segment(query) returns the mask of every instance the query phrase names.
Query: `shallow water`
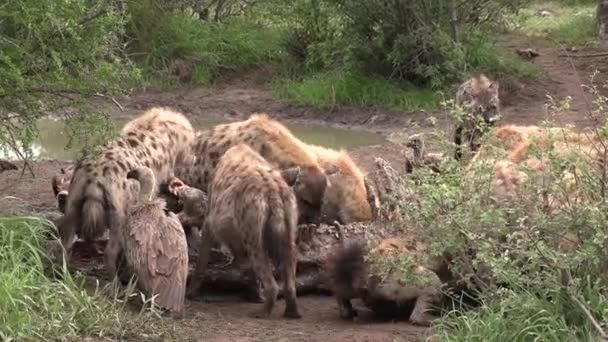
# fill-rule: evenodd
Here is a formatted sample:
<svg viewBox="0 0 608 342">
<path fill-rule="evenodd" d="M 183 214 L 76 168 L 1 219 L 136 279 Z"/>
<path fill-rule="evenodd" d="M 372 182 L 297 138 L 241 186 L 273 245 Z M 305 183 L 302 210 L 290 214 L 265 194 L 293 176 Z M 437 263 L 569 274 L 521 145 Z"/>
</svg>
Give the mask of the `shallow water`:
<svg viewBox="0 0 608 342">
<path fill-rule="evenodd" d="M 307 143 L 314 144 L 336 149 L 350 149 L 362 146 L 381 144 L 385 142 L 385 138 L 381 135 L 363 131 L 334 128 L 320 125 L 298 124 L 287 124 L 286 126 L 299 138 Z M 70 149 L 65 149 L 69 140 L 64 121 L 56 118 L 45 118 L 38 121 L 39 136 L 36 140 L 32 147 L 33 154 L 35 159 L 51 159 L 68 160 L 77 157 L 78 146 Z M 201 130 L 226 122 L 221 120 L 194 119 L 191 121 L 195 128 Z M 12 160 L 16 158 L 14 153 L 6 153 L 0 150 L 0 158 Z M 128 121 L 128 118 L 119 118 L 115 120 L 117 129 L 121 127 Z"/>
</svg>

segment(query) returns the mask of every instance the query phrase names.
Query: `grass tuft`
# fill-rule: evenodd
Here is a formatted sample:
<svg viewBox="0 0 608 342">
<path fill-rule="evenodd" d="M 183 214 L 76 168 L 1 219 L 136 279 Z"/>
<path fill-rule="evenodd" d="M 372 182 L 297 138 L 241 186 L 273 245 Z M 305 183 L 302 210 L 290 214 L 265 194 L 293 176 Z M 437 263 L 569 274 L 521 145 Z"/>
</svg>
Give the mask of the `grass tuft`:
<svg viewBox="0 0 608 342">
<path fill-rule="evenodd" d="M 596 3 L 582 2 L 578 1 L 570 4 L 566 3 L 554 2 L 536 3 L 525 9 L 523 9 L 518 17 L 519 31 L 525 35 L 532 37 L 546 38 L 561 44 L 572 46 L 578 46 L 590 44 L 596 41 L 595 19 Z M 544 17 L 535 14 L 542 9 L 547 9 L 556 13 L 556 15 Z"/>
<path fill-rule="evenodd" d="M 127 335 L 132 336 L 145 327 L 149 336 L 154 337 L 154 331 L 145 325 L 145 315 L 130 315 L 125 308 L 125 301 L 116 296 L 108 296 L 107 289 L 97 287 L 85 286 L 85 279 L 80 276 L 73 276 L 64 268 L 56 270 L 56 277 L 49 277 L 50 263 L 46 255 L 47 242 L 46 236 L 52 228 L 52 223 L 38 218 L 2 217 L 0 221 L 0 340 L 51 340 L 75 338 L 82 336 L 109 336 L 121 338 Z"/>
<path fill-rule="evenodd" d="M 362 75 L 351 71 L 333 71 L 325 73 L 317 73 L 299 80 L 284 79 L 275 81 L 273 85 L 273 90 L 276 96 L 294 101 L 298 103 L 320 107 L 339 105 L 369 106 L 376 105 L 392 108 L 407 110 L 432 110 L 437 108 L 439 96 L 432 90 L 400 85 L 382 78 Z"/>
</svg>

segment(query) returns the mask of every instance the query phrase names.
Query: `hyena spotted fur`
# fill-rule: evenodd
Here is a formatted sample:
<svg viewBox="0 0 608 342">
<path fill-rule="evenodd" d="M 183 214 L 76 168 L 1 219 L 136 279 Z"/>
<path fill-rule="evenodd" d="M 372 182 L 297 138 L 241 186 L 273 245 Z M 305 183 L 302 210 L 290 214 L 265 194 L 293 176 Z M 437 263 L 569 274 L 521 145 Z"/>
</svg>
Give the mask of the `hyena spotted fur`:
<svg viewBox="0 0 608 342">
<path fill-rule="evenodd" d="M 368 198 L 368 190 L 365 183 L 365 176 L 347 152 L 343 150 L 338 151 L 314 145 L 308 145 L 310 151 L 314 153 L 321 167 L 325 169 L 334 169 L 335 167 L 336 172 L 332 177 L 330 185 L 326 190 L 324 198 L 324 202 L 321 208 L 321 220 L 326 223 L 330 224 L 337 220 L 339 222 L 343 224 L 360 221 L 367 221 L 372 219 L 372 210 Z"/>
<path fill-rule="evenodd" d="M 407 268 L 408 275 L 404 277 L 402 268 L 393 268 L 386 274 L 382 274 L 374 265 L 371 259 L 390 260 L 399 255 L 416 255 L 423 251 L 422 245 L 408 238 L 389 238 L 381 241 L 371 250 L 364 240 L 349 241 L 337 247 L 328 257 L 325 266 L 331 289 L 338 302 L 340 317 L 347 319 L 351 319 L 357 316 L 357 311 L 352 307 L 351 299 L 360 298 L 364 304 L 377 314 L 394 318 L 405 316 L 414 324 L 429 326 L 433 318 L 429 313 L 433 305 L 439 303 L 442 298 L 441 288 L 442 284 L 440 279 L 431 266 L 411 265 Z"/>
<path fill-rule="evenodd" d="M 290 187 L 290 183 L 298 183 L 301 172 L 298 167 L 286 169 L 281 172 L 246 144 L 239 144 L 230 148 L 220 159 L 209 188 L 209 198 L 208 215 L 205 221 L 196 270 L 190 285 L 190 294 L 196 292 L 200 286 L 209 257 L 211 247 L 214 242 L 221 242 L 229 248 L 237 263 L 242 266 L 246 259 L 252 268 L 255 276 L 263 285 L 265 301 L 262 309 L 255 312 L 255 316 L 262 318 L 269 316 L 275 303 L 279 289 L 273 274 L 273 265 L 279 270 L 283 281 L 286 304 L 284 316 L 290 318 L 300 318 L 296 300 L 296 245 L 298 212 L 295 194 Z"/>
<path fill-rule="evenodd" d="M 126 176 L 129 171 L 140 167 L 149 167 L 153 172 L 157 182 L 167 181 L 172 174 L 176 164 L 181 162 L 189 155 L 194 134 L 194 130 L 186 117 L 169 109 L 157 107 L 149 110 L 126 124 L 121 131 L 118 138 L 105 145 L 98 156 L 84 159 L 77 163 L 71 182 L 65 208 L 65 218 L 61 233 L 62 242 L 67 252 L 70 250 L 76 235 L 87 241 L 93 240 L 105 233 L 107 229 L 120 229 L 124 223 L 130 198 L 128 181 Z"/>
<path fill-rule="evenodd" d="M 487 78 L 485 75 L 481 74 L 468 80 L 458 87 L 456 98 L 456 104 L 462 107 L 465 112 L 464 118 L 456 118 L 454 141 L 456 146 L 455 155 L 456 160 L 462 159 L 462 144 L 467 143 L 470 147 L 471 151 L 476 152 L 479 148 L 479 140 L 484 132 L 482 126 L 491 127 L 501 118 L 499 114 L 500 110 L 499 87 L 498 83 Z"/>
<path fill-rule="evenodd" d="M 315 155 L 308 150 L 307 145 L 294 136 L 285 126 L 263 114 L 254 114 L 248 119 L 243 121 L 219 125 L 207 132 L 202 132 L 198 134 L 193 145 L 193 153 L 195 157 L 188 168 L 181 168 L 176 171 L 176 176 L 191 186 L 203 190 L 207 190 L 220 159 L 228 149 L 243 142 L 274 166 L 281 169 L 297 167 L 301 170 L 299 180 L 293 187 L 298 199 L 298 205 L 303 211 L 319 211 L 322 203 L 325 191 L 329 183 L 328 175 L 335 173 L 335 169 L 324 170 L 318 163 Z"/>
</svg>

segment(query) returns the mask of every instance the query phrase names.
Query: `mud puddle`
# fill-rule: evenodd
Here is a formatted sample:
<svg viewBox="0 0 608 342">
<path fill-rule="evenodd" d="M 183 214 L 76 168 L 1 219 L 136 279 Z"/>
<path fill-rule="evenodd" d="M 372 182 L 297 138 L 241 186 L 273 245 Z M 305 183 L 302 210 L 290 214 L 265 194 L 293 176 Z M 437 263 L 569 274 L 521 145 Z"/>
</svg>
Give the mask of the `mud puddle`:
<svg viewBox="0 0 608 342">
<path fill-rule="evenodd" d="M 314 144 L 336 149 L 352 149 L 365 146 L 382 144 L 387 142 L 382 135 L 369 132 L 329 127 L 320 125 L 293 123 L 286 123 L 287 127 L 298 137 L 307 143 Z M 38 121 L 38 129 L 39 133 L 31 147 L 33 159 L 42 160 L 47 159 L 68 160 L 76 158 L 79 146 L 66 147 L 69 141 L 69 137 L 65 120 L 54 118 L 43 118 Z M 193 118 L 192 123 L 196 129 L 203 130 L 228 121 L 217 119 L 207 119 Z M 17 159 L 13 151 L 3 151 L 0 144 L 0 159 Z M 113 119 L 116 129 L 120 129 L 129 119 L 129 117 L 118 117 Z"/>
</svg>

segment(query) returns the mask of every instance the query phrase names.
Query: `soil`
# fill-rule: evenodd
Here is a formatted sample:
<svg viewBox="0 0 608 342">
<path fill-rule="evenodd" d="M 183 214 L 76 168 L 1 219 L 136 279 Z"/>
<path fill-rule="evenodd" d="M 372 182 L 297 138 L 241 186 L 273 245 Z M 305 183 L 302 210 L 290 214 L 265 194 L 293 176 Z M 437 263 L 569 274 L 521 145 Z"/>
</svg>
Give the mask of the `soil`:
<svg viewBox="0 0 608 342">
<path fill-rule="evenodd" d="M 425 113 L 410 113 L 373 107 L 363 108 L 343 106 L 321 109 L 287 103 L 273 98 L 270 87 L 272 66 L 243 75 L 228 77 L 208 88 L 182 88 L 168 91 L 148 89 L 132 96 L 118 100 L 125 112 L 113 104 L 109 107 L 114 115 L 135 113 L 150 107 L 158 105 L 174 107 L 192 118 L 244 119 L 254 112 L 265 112 L 280 119 L 375 131 L 387 135 L 391 134 L 404 135 L 442 128 L 449 130 L 449 116 L 445 113 L 434 113 L 438 123 L 433 124 Z M 272 318 L 267 320 L 249 318 L 248 313 L 261 304 L 247 303 L 240 300 L 202 302 L 188 301 L 188 317 L 175 322 L 175 336 L 181 339 L 207 341 L 407 341 L 421 340 L 433 330 L 410 325 L 406 322 L 377 322 L 365 311 L 356 323 L 339 320 L 337 305 L 331 297 L 314 295 L 299 297 L 304 317 L 300 320 L 288 320 L 280 317 L 284 301 L 279 301 Z M 507 80 L 501 83 L 501 96 L 503 104 L 503 123 L 534 125 L 547 118 L 545 107 L 546 95 L 550 94 L 559 99 L 572 95 L 570 109 L 554 119 L 559 125 L 574 125 L 580 128 L 598 125 L 597 121 L 588 116 L 592 108 L 592 96 L 579 85 L 589 83 L 589 76 L 595 69 L 607 73 L 608 57 L 591 57 L 569 58 L 559 57 L 567 51 L 528 41 L 516 41 L 509 47 L 516 48 L 535 47 L 541 55 L 533 61 L 546 72 L 542 80 Z M 22 175 L 21 170 L 0 173 L 0 215 L 47 212 L 56 209 L 49 178 L 69 161 L 46 160 L 32 163 L 35 178 L 27 171 Z M 397 144 L 389 142 L 382 145 L 362 147 L 350 152 L 364 170 L 370 170 L 375 156 L 382 157 L 398 168 L 403 166 L 402 148 Z M 608 49 L 588 48 L 577 51 L 576 55 L 604 52 Z M 607 77 L 600 75 L 597 81 L 604 81 Z M 23 163 L 15 163 L 22 168 Z"/>
</svg>

